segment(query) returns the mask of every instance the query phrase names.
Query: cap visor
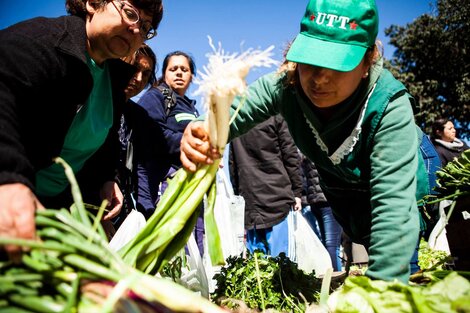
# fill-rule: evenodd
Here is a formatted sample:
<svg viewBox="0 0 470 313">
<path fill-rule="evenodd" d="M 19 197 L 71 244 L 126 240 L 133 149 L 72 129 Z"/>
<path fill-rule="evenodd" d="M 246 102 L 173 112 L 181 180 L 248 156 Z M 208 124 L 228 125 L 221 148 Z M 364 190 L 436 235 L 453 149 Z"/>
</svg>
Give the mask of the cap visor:
<svg viewBox="0 0 470 313">
<path fill-rule="evenodd" d="M 338 71 L 347 72 L 352 70 L 358 66 L 365 54 L 367 48 L 362 46 L 352 45 L 321 40 L 304 34 L 300 33 L 293 42 L 287 54 L 286 59 L 289 61 L 317 66 L 332 69 Z"/>
</svg>

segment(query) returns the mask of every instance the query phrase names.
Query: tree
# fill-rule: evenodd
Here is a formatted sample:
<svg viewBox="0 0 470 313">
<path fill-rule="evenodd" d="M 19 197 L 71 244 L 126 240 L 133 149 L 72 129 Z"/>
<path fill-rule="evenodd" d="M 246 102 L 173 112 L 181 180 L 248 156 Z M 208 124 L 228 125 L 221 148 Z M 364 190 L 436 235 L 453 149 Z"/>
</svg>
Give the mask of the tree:
<svg viewBox="0 0 470 313">
<path fill-rule="evenodd" d="M 422 15 L 406 26 L 392 25 L 385 30 L 385 34 L 390 37 L 390 42 L 396 49 L 391 60 L 386 62 L 386 65 L 398 79 L 402 81 L 418 102 L 419 111 L 416 115 L 416 119 L 419 125 L 429 134 L 432 121 L 438 116 L 444 116 L 454 121 L 459 130 L 459 136 L 469 138 L 470 134 L 469 124 L 470 118 L 470 60 L 469 56 L 470 24 L 470 0 L 436 0 L 435 4 L 431 4 L 431 13 Z"/>
</svg>

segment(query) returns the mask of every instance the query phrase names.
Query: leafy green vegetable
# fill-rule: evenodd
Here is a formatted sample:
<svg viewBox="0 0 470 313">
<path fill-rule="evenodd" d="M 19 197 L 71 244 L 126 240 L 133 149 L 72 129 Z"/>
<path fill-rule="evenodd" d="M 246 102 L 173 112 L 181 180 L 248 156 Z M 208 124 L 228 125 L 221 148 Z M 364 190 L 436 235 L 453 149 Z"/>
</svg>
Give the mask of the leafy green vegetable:
<svg viewBox="0 0 470 313">
<path fill-rule="evenodd" d="M 331 294 L 328 303 L 329 308 L 331 312 L 340 313 L 362 313 L 366 312 L 397 313 L 450 313 L 455 312 L 461 313 L 470 312 L 470 283 L 467 279 L 455 272 L 448 272 L 449 274 L 440 281 L 436 283 L 423 286 L 413 286 L 405 285 L 397 281 L 396 282 L 374 281 L 369 278 L 364 276 L 352 277 L 347 278 L 342 289 Z"/>
<path fill-rule="evenodd" d="M 423 270 L 441 270 L 445 268 L 447 262 L 451 258 L 449 254 L 445 251 L 435 250 L 431 249 L 426 241 L 422 239 L 420 243 L 418 254 L 418 263 L 419 267 Z"/>
<path fill-rule="evenodd" d="M 241 257 L 229 257 L 227 260 L 227 265 L 222 268 L 220 273 L 214 276 L 217 283 L 216 289 L 212 295 L 212 297 L 217 303 L 225 305 L 230 308 L 234 308 L 238 306 L 239 301 L 244 302 L 249 308 L 256 309 L 273 309 L 277 311 L 290 312 L 305 312 L 307 304 L 316 301 L 319 295 L 321 284 L 321 280 L 315 277 L 314 272 L 307 274 L 298 268 L 296 263 L 292 262 L 286 255 L 282 253 L 277 257 L 268 257 L 261 252 L 257 251 L 253 255 L 249 254 L 245 259 Z"/>
<path fill-rule="evenodd" d="M 446 199 L 455 200 L 461 197 L 470 195 L 470 148 L 462 153 L 459 157 L 448 163 L 440 170 L 436 172 L 437 180 L 437 186 L 436 190 L 439 194 L 437 199 L 432 200 L 432 196 L 427 199 L 432 203 L 438 202 Z"/>
</svg>

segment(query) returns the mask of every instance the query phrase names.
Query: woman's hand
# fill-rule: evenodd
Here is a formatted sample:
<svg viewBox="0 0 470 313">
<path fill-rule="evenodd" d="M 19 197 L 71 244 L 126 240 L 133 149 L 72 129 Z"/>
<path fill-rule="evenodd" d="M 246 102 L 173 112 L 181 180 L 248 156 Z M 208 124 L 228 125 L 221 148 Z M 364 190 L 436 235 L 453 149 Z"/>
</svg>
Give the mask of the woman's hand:
<svg viewBox="0 0 470 313">
<path fill-rule="evenodd" d="M 199 163 L 212 164 L 214 159 L 217 159 L 221 157 L 216 148 L 210 147 L 209 136 L 204 126 L 204 122 L 200 121 L 195 121 L 190 123 L 189 123 L 184 132 L 181 142 L 180 157 L 183 167 L 191 172 L 195 172 Z"/>
<path fill-rule="evenodd" d="M 20 183 L 4 184 L 0 186 L 0 236 L 3 236 L 11 238 L 30 239 L 35 239 L 35 213 L 36 209 L 45 209 L 36 197 L 30 188 L 23 184 Z M 8 245 L 4 247 L 12 261 L 19 261 L 21 258 L 22 248 L 18 246 Z"/>
<path fill-rule="evenodd" d="M 106 199 L 108 202 L 108 206 L 109 212 L 102 218 L 105 220 L 109 220 L 118 215 L 122 207 L 124 198 L 118 184 L 113 181 L 107 181 L 101 189 L 100 193 L 102 200 Z"/>
</svg>

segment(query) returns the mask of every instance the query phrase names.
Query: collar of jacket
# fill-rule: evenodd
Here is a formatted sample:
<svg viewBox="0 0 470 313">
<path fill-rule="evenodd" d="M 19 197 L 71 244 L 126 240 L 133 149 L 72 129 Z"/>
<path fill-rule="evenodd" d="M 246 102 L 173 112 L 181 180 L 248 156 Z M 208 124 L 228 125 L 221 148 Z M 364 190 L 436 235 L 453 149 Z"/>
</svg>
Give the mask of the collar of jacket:
<svg viewBox="0 0 470 313">
<path fill-rule="evenodd" d="M 75 16 L 63 16 L 58 18 L 58 20 L 62 27 L 62 34 L 58 38 L 56 45 L 58 50 L 70 55 L 76 57 L 86 64 L 87 43 L 86 28 L 86 22 L 82 18 Z"/>
</svg>

